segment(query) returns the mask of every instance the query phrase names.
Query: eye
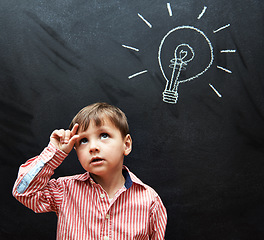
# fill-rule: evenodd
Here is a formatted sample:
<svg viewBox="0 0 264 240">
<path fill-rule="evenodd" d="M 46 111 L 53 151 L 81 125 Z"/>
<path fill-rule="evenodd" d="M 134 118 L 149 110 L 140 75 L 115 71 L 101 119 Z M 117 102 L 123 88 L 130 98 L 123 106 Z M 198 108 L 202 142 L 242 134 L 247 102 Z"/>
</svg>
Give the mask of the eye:
<svg viewBox="0 0 264 240">
<path fill-rule="evenodd" d="M 86 138 L 82 138 L 79 143 L 81 144 L 79 145 L 84 144 L 88 142 L 88 139 Z"/>
<path fill-rule="evenodd" d="M 103 134 L 100 134 L 101 139 L 105 139 L 109 138 L 109 134 L 105 133 L 101 133 Z"/>
</svg>

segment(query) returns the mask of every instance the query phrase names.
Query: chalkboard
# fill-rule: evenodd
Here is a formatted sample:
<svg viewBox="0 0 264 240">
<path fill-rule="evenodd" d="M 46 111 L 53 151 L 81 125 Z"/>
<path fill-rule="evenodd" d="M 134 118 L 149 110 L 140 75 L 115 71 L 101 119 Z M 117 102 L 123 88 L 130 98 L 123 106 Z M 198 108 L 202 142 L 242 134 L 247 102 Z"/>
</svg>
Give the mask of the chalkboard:
<svg viewBox="0 0 264 240">
<path fill-rule="evenodd" d="M 264 72 L 263 63 L 264 55 L 263 36 L 264 2 L 260 0 L 185 1 L 141 0 L 126 1 L 78 0 L 29 0 L 25 1 L 0 0 L 0 92 L 1 110 L 0 120 L 1 180 L 0 239 L 56 239 L 56 214 L 36 214 L 22 205 L 13 198 L 11 192 L 20 165 L 29 158 L 39 154 L 48 142 L 50 133 L 57 128 L 67 128 L 73 116 L 83 107 L 94 102 L 103 101 L 120 107 L 127 115 L 133 140 L 133 151 L 124 161 L 130 170 L 159 193 L 168 211 L 167 239 L 225 240 L 264 239 Z M 83 172 L 75 154 L 71 154 L 55 172 L 54 177 L 77 174 Z"/>
</svg>

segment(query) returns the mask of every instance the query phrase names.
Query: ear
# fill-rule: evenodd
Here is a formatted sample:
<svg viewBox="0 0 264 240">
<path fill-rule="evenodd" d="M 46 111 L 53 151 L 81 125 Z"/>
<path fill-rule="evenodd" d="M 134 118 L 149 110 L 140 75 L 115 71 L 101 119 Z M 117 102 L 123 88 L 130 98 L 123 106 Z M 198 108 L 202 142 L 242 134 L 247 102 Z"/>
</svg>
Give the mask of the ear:
<svg viewBox="0 0 264 240">
<path fill-rule="evenodd" d="M 124 150 L 124 154 L 125 156 L 129 155 L 129 154 L 132 150 L 132 139 L 130 135 L 131 134 L 127 134 L 125 138 L 124 139 L 124 143 L 125 147 Z"/>
</svg>

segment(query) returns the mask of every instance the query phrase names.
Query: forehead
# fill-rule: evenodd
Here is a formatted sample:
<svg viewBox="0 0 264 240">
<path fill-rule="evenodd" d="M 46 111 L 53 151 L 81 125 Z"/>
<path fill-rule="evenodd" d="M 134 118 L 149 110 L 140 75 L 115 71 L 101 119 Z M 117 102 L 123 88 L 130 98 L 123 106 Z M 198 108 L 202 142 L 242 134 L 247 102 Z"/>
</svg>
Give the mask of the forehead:
<svg viewBox="0 0 264 240">
<path fill-rule="evenodd" d="M 90 119 L 88 125 L 86 127 L 81 125 L 80 127 L 79 125 L 78 134 L 85 132 L 89 130 L 116 130 L 120 131 L 119 130 L 115 125 L 109 118 L 105 117 L 101 119 Z"/>
</svg>

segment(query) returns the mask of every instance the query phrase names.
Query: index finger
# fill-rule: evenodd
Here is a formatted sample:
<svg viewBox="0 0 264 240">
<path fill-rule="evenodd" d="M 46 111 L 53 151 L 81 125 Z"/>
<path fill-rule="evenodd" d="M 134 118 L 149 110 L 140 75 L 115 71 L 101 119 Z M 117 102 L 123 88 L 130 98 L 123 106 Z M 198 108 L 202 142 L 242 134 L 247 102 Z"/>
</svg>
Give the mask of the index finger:
<svg viewBox="0 0 264 240">
<path fill-rule="evenodd" d="M 79 125 L 77 122 L 73 127 L 71 131 L 71 135 L 73 136 L 76 135 L 77 131 L 78 131 Z"/>
</svg>

